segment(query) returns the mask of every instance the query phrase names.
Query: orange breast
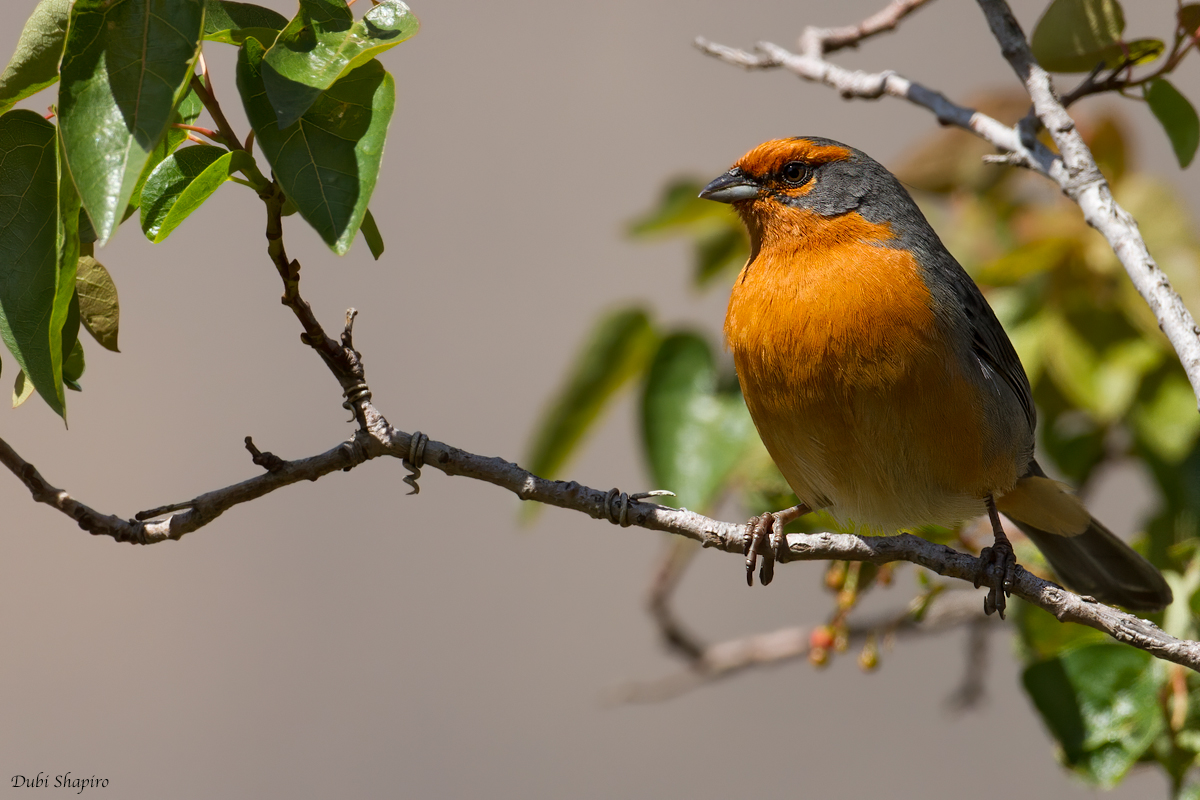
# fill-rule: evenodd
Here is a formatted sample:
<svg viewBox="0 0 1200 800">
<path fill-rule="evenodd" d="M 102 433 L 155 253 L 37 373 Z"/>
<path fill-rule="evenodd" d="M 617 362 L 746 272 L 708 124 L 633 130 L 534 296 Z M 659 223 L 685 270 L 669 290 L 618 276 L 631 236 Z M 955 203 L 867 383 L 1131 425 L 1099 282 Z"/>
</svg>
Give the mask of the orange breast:
<svg viewBox="0 0 1200 800">
<path fill-rule="evenodd" d="M 936 316 L 915 258 L 906 250 L 880 246 L 891 236 L 887 225 L 873 225 L 855 213 L 817 220 L 815 213 L 790 209 L 750 227 L 759 248 L 738 278 L 731 296 L 725 329 L 749 410 L 769 451 L 801 501 L 828 508 L 841 518 L 886 531 L 928 523 L 950 524 L 982 512 L 985 494 L 1010 488 L 1017 478 L 1013 463 L 988 457 L 980 395 Z"/>
</svg>

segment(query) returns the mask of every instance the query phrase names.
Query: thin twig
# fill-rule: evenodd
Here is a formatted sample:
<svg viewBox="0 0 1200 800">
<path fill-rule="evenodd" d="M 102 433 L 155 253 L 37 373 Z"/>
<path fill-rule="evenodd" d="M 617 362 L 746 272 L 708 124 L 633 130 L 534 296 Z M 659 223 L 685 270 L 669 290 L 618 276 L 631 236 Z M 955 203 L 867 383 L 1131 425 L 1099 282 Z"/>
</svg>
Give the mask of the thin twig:
<svg viewBox="0 0 1200 800">
<path fill-rule="evenodd" d="M 802 78 L 830 86 L 845 98 L 877 99 L 886 95 L 906 100 L 931 111 L 942 125 L 953 125 L 971 131 L 1003 151 L 1011 153 L 1010 163 L 1028 168 L 1057 180 L 1059 172 L 1065 176 L 1065 170 L 1052 152 L 1035 139 L 1024 142 L 1016 129 L 974 109 L 955 104 L 942 94 L 910 80 L 891 70 L 875 73 L 849 70 L 825 60 L 819 46 L 812 50 L 796 54 L 769 42 L 759 42 L 754 53 L 696 38 L 695 45 L 703 52 L 727 63 L 749 69 L 783 68 Z M 802 40 L 813 46 L 813 36 L 801 36 Z"/>
<path fill-rule="evenodd" d="M 690 662 L 696 662 L 704 657 L 705 646 L 698 638 L 684 627 L 675 614 L 671 601 L 678 584 L 696 552 L 695 544 L 679 539 L 673 539 L 668 542 L 654 574 L 649 593 L 647 604 L 652 618 L 658 627 L 660 638 L 669 650 Z"/>
<path fill-rule="evenodd" d="M 223 144 L 231 150 L 243 150 L 252 156 L 250 149 L 252 139 L 248 138 L 245 145 L 242 144 L 225 116 L 213 89 L 208 75 L 206 63 L 201 61 L 203 77 L 196 75 L 192 76 L 190 86 L 215 122 Z M 239 170 L 254 187 L 261 192 L 266 191 L 271 183 L 261 172 L 251 159 L 249 164 Z"/>
<path fill-rule="evenodd" d="M 609 699 L 615 703 L 661 702 L 713 682 L 731 677 L 747 670 L 778 665 L 806 658 L 811 648 L 812 627 L 788 627 L 766 633 L 753 635 L 710 645 L 686 669 L 655 680 L 628 684 L 613 692 Z M 917 620 L 911 610 L 853 623 L 848 626 L 849 642 L 856 644 L 881 631 L 903 638 L 933 634 L 967 623 L 988 625 L 992 618 L 985 617 L 979 595 L 969 590 L 943 592 Z"/>
<path fill-rule="evenodd" d="M 206 86 L 200 76 L 193 75 L 191 81 L 191 88 L 196 94 L 216 124 L 219 131 L 230 149 L 244 149 L 223 112 L 214 92 L 210 86 Z"/>
<path fill-rule="evenodd" d="M 893 30 L 903 18 L 931 0 L 893 0 L 889 5 L 867 18 L 861 24 L 825 29 L 808 28 L 805 33 L 819 38 L 826 53 L 849 47 L 855 47 L 862 41 L 881 33 Z"/>
</svg>

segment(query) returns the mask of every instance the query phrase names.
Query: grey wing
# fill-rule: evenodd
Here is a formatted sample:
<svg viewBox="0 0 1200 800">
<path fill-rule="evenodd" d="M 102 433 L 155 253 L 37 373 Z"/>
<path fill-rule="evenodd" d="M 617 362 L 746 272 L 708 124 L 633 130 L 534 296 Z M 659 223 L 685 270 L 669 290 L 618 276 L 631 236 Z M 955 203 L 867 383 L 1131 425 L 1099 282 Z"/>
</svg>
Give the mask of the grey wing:
<svg viewBox="0 0 1200 800">
<path fill-rule="evenodd" d="M 1031 432 L 1036 428 L 1036 412 L 1027 375 L 1005 331 L 977 287 L 968 279 L 968 284 L 959 293 L 973 335 L 972 350 L 985 370 L 997 375 L 1013 393 L 1021 405 Z"/>
<path fill-rule="evenodd" d="M 911 250 L 923 268 L 938 278 L 928 283 L 931 292 L 937 295 L 943 308 L 949 307 L 961 313 L 952 323 L 960 334 L 969 332 L 972 338 L 971 349 L 987 379 L 998 377 L 1001 383 L 1009 389 L 1023 411 L 1031 435 L 1036 425 L 1036 414 L 1030 385 L 1023 367 L 1006 333 L 977 286 L 937 236 L 911 198 L 899 183 L 894 183 L 905 203 L 887 208 L 893 217 L 908 223 L 901 228 L 906 233 L 896 240 L 896 245 Z"/>
</svg>

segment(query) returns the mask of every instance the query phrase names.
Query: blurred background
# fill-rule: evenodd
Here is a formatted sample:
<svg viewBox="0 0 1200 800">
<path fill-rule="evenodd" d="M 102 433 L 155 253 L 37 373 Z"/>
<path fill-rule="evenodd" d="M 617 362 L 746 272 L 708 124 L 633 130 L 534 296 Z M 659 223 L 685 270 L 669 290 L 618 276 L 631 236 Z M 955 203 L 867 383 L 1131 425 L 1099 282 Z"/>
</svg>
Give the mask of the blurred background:
<svg viewBox="0 0 1200 800">
<path fill-rule="evenodd" d="M 897 646 L 870 675 L 846 658 L 819 672 L 803 661 L 740 676 L 661 703 L 622 706 L 608 701 L 623 685 L 676 671 L 643 607 L 663 536 L 549 508 L 522 527 L 517 499 L 498 488 L 426 469 L 418 496 L 406 497 L 401 464 L 382 460 L 240 506 L 184 540 L 140 548 L 92 538 L 50 507 L 34 504 L 15 476 L 0 475 L 6 534 L 0 538 L 0 776 L 58 774 L 109 779 L 104 797 L 425 796 L 570 797 L 878 796 L 1085 797 L 1095 794 L 1055 763 L 1053 744 L 1019 685 L 1010 624 L 995 623 L 983 705 L 957 714 L 946 703 L 963 676 L 966 631 Z M 690 44 L 696 35 L 744 48 L 763 38 L 790 47 L 804 26 L 857 23 L 883 2 L 612 2 L 601 5 L 518 0 L 506 4 L 414 2 L 422 32 L 382 58 L 397 80 L 397 108 L 372 208 L 388 246 L 377 263 L 361 241 L 341 260 L 293 216 L 286 223 L 288 253 L 302 262 L 302 291 L 328 330 L 337 330 L 349 305 L 361 312 L 354 332 L 376 403 L 394 425 L 478 453 L 518 459 L 594 318 L 616 305 L 642 301 L 665 323 L 717 334 L 727 294 L 693 290 L 686 243 L 631 241 L 627 225 L 656 204 L 666 180 L 681 173 L 713 178 L 757 142 L 806 133 L 847 141 L 895 168 L 940 129 L 932 115 L 900 101 L 852 102 L 782 72 L 748 73 L 704 57 Z M 127 516 L 256 475 L 242 437 L 287 459 L 322 452 L 352 434 L 336 383 L 300 338 L 263 245 L 261 205 L 251 193 L 231 183 L 163 244 L 153 246 L 129 223 L 97 255 L 116 279 L 122 307 L 121 355 L 90 346 L 83 393 L 68 396 L 70 430 L 41 402 L 2 412 L 0 434 L 52 483 L 104 512 Z M 975 4 L 939 2 L 917 12 L 894 33 L 833 57 L 850 68 L 895 70 L 960 102 L 1015 82 Z M 821 564 L 784 566 L 769 588 L 746 589 L 739 557 L 701 552 L 676 597 L 681 616 L 710 641 L 824 619 Z M 635 398 L 623 396 L 564 475 L 596 488 L 653 489 L 638 446 Z M 1177 186 L 1195 220 L 1200 184 L 1178 166 L 1165 136 L 1146 110 L 1128 101 L 1113 106 L 1127 123 L 1139 167 Z M 1156 502 L 1143 477 L 1118 470 L 1093 482 L 1096 513 L 1126 535 Z M 247 131 L 233 82 L 233 47 L 206 47 L 216 91 L 236 130 Z M 1161 35 L 1173 28 L 1174 3 L 1130 13 L 1130 36 Z M 10 54 L 34 0 L 0 7 L 0 53 Z M 1110 797 L 1165 797 L 1161 772 L 1134 773 Z M 1190 59 L 1174 78 L 1183 94 L 1200 98 L 1200 60 Z M 1026 0 L 1013 7 L 1028 32 L 1045 3 Z M 897 576 L 901 603 L 911 596 L 912 570 Z M 42 111 L 55 99 L 47 92 L 20 105 Z M 290 17 L 294 2 L 258 0 Z"/>
</svg>

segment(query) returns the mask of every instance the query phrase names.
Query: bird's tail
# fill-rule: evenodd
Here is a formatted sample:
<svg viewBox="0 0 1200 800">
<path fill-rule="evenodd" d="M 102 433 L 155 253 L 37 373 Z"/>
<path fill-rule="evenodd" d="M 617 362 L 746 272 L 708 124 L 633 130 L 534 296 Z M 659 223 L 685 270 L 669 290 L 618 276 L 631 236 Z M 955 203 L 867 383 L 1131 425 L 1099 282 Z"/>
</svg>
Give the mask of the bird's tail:
<svg viewBox="0 0 1200 800">
<path fill-rule="evenodd" d="M 1159 610 L 1172 602 L 1172 591 L 1159 570 L 1095 519 L 1065 485 L 1048 478 L 1036 462 L 1032 462 L 1029 470 L 1012 491 L 996 499 L 996 507 L 1014 522 L 1037 546 L 1059 577 L 1069 588 L 1103 602 L 1140 611 Z"/>
</svg>

